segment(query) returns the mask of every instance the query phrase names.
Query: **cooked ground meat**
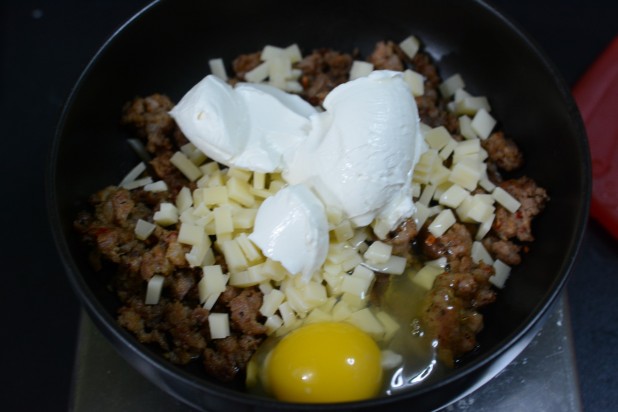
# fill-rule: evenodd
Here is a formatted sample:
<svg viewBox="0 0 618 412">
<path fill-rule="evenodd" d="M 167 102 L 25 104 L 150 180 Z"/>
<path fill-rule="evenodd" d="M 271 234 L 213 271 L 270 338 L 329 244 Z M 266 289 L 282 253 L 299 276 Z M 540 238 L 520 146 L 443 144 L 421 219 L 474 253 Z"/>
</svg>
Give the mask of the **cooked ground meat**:
<svg viewBox="0 0 618 412">
<path fill-rule="evenodd" d="M 533 180 L 527 177 L 522 177 L 517 179 L 511 179 L 500 183 L 500 187 L 507 191 L 521 203 L 521 206 L 515 213 L 511 213 L 501 206 L 496 207 L 496 216 L 492 228 L 494 232 L 500 239 L 505 240 L 515 238 L 521 241 L 534 241 L 531 228 L 532 219 L 536 216 L 544 209 L 545 205 L 549 198 L 545 190 L 537 185 Z"/>
<path fill-rule="evenodd" d="M 493 268 L 481 262 L 479 265 L 475 265 L 470 272 L 445 272 L 437 277 L 433 287 L 424 300 L 422 312 L 422 323 L 428 336 L 438 340 L 438 355 L 441 360 L 448 365 L 452 365 L 458 357 L 474 349 L 477 345 L 476 336 L 483 328 L 483 318 L 478 309 L 494 301 L 496 295 L 489 282 L 489 277 L 493 275 Z"/>
<path fill-rule="evenodd" d="M 262 304 L 262 294 L 257 288 L 245 288 L 237 296 L 230 301 L 229 306 L 231 314 L 232 325 L 238 330 L 247 335 L 261 335 L 266 333 L 266 328 L 263 324 L 259 310 Z"/>
<path fill-rule="evenodd" d="M 82 234 L 85 241 L 95 245 L 97 260 L 103 259 L 118 264 L 118 273 L 113 282 L 114 288 L 123 305 L 118 312 L 119 324 L 135 334 L 141 342 L 158 345 L 172 362 L 185 364 L 196 358 L 213 356 L 207 345 L 213 343 L 209 336 L 208 311 L 199 306 L 197 284 L 201 276 L 201 270 L 189 268 L 184 256 L 190 248 L 177 242 L 177 231 L 158 227 L 148 239 L 141 241 L 135 237 L 134 230 L 138 218 L 151 218 L 163 197 L 156 202 L 155 195 L 145 193 L 139 189 L 128 191 L 121 188 L 109 187 L 90 197 L 95 213 L 81 212 L 75 222 L 75 228 Z M 250 348 L 250 352 L 223 356 L 210 371 L 222 374 L 215 377 L 226 381 L 232 379 L 238 373 L 244 371 L 246 361 L 252 356 L 255 346 L 264 339 L 266 330 L 259 316 L 259 308 L 262 303 L 262 293 L 254 288 L 240 290 L 229 286 L 218 303 L 218 309 L 231 314 L 232 341 L 241 343 L 237 348 Z M 155 275 L 165 276 L 164 295 L 158 305 L 144 305 L 145 282 Z M 230 364 L 223 368 L 222 359 Z M 102 267 L 99 260 L 97 267 Z"/>
<path fill-rule="evenodd" d="M 389 234 L 387 239 L 384 242 L 392 246 L 392 255 L 407 257 L 411 252 L 412 243 L 415 239 L 418 233 L 416 224 L 413 218 L 407 219 L 398 226 L 396 230 Z"/>
<path fill-rule="evenodd" d="M 504 136 L 502 130 L 491 134 L 486 140 L 482 141 L 482 146 L 487 152 L 490 160 L 496 164 L 499 168 L 508 172 L 515 170 L 521 167 L 523 163 L 523 155 L 514 141 Z"/>
<path fill-rule="evenodd" d="M 381 41 L 376 44 L 374 51 L 367 60 L 373 64 L 375 70 L 383 70 L 404 71 L 404 65 L 400 56 L 402 54 L 401 51 L 397 45 L 391 41 L 385 42 Z"/>
<path fill-rule="evenodd" d="M 186 138 L 168 113 L 174 105 L 167 96 L 159 94 L 154 94 L 144 98 L 139 97 L 127 103 L 123 109 L 122 122 L 133 130 L 137 136 L 145 140 L 148 151 L 155 154 L 172 150 L 188 142 Z"/>
<path fill-rule="evenodd" d="M 493 236 L 486 236 L 482 242 L 487 251 L 496 259 L 498 259 L 508 265 L 517 265 L 521 263 L 521 254 L 522 246 L 516 244 L 509 240 L 503 240 Z"/>
<path fill-rule="evenodd" d="M 348 81 L 349 77 L 349 71 L 353 60 L 351 55 L 334 51 L 330 49 L 319 49 L 306 56 L 298 63 L 298 67 L 302 72 L 300 82 L 304 90 L 302 94 L 304 98 L 314 105 L 321 105 L 327 94 L 338 85 Z"/>
<path fill-rule="evenodd" d="M 437 259 L 444 256 L 451 266 L 458 265 L 458 261 L 470 255 L 472 246 L 472 237 L 469 231 L 464 224 L 458 223 L 454 223 L 442 236 L 435 238 L 427 229 L 423 229 L 419 235 L 419 237 L 422 253 L 429 259 Z"/>
<path fill-rule="evenodd" d="M 207 347 L 203 353 L 203 363 L 204 367 L 209 374 L 216 377 L 223 382 L 230 382 L 240 375 L 246 370 L 246 366 L 254 352 L 256 351 L 263 340 L 259 337 L 248 335 L 233 335 L 223 339 L 211 340 L 212 347 Z"/>
</svg>

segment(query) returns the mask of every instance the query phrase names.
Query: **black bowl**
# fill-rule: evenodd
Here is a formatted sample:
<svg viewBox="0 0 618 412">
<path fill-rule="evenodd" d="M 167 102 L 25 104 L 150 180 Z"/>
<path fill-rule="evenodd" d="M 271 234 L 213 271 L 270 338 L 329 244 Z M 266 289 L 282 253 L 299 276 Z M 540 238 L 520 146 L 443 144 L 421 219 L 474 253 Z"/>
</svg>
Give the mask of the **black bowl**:
<svg viewBox="0 0 618 412">
<path fill-rule="evenodd" d="M 178 0 L 155 2 L 125 24 L 99 51 L 80 78 L 68 101 L 56 132 L 48 178 L 48 200 L 53 232 L 71 282 L 89 315 L 126 360 L 164 390 L 196 408 L 215 410 L 308 410 L 316 406 L 286 404 L 246 394 L 205 377 L 202 373 L 171 365 L 116 324 L 115 315 L 119 302 L 106 287 L 106 277 L 91 270 L 86 252 L 71 224 L 90 194 L 120 179 L 138 160 L 126 142 L 127 135 L 119 126 L 120 107 L 135 96 L 163 92 L 176 101 L 208 72 L 208 59 L 221 56 L 228 63 L 238 54 L 258 50 L 266 44 L 285 46 L 295 42 L 306 50 L 326 46 L 348 52 L 356 48 L 366 55 L 378 40 L 400 41 L 412 33 L 419 37 L 438 64 L 444 78 L 457 71 L 462 74 L 471 93 L 487 95 L 501 127 L 518 142 L 527 157 L 524 172 L 548 190 L 552 200 L 546 210 L 534 223 L 537 239 L 519 267 L 515 268 L 497 303 L 487 310 L 485 331 L 480 334 L 480 349 L 445 377 L 436 382 L 388 397 L 342 405 L 319 405 L 320 409 L 398 408 L 409 404 L 417 410 L 435 409 L 456 400 L 494 376 L 519 353 L 532 338 L 548 310 L 561 291 L 574 262 L 586 223 L 591 184 L 589 153 L 583 126 L 569 91 L 546 56 L 521 30 L 489 5 L 476 1 L 451 0 L 431 1 L 345 1 L 297 6 L 271 1 L 208 2 Z"/>
</svg>

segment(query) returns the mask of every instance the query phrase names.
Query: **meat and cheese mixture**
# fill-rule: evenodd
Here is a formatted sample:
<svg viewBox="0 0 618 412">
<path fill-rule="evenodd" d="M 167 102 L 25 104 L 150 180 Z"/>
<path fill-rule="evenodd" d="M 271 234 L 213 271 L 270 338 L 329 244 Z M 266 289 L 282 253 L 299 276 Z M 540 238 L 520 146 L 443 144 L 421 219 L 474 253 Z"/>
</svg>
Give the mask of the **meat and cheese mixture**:
<svg viewBox="0 0 618 412">
<path fill-rule="evenodd" d="M 418 163 L 414 177 L 414 200 L 422 213 L 404 222 L 379 243 L 394 256 L 404 258 L 407 264 L 403 274 L 382 273 L 377 268 L 364 308 L 374 312 L 389 336 L 378 341 L 386 353 L 403 355 L 403 362 L 396 357 L 393 366 L 411 364 L 419 371 L 435 357 L 450 366 L 477 346 L 477 335 L 483 328 L 482 309 L 496 300 L 499 288 L 503 287 L 510 267 L 519 264 L 533 239 L 531 220 L 542 211 L 548 199 L 546 191 L 527 176 L 513 178 L 525 159 L 515 142 L 492 124 L 484 136 L 476 136 L 483 125 L 471 129 L 477 113 L 491 110 L 485 98 L 472 96 L 463 89 L 463 80 L 457 75 L 443 81 L 429 55 L 421 50 L 410 52 L 404 45 L 382 40 L 365 60 L 372 69 L 407 71 L 422 81 L 413 90 L 429 148 Z M 163 94 L 154 94 L 129 101 L 122 110 L 122 124 L 142 140 L 151 158 L 145 181 L 138 171 L 131 181 L 99 191 L 90 197 L 90 207 L 78 215 L 73 226 L 91 248 L 91 260 L 96 269 L 107 268 L 115 273 L 110 284 L 121 302 L 117 322 L 136 336 L 139 341 L 160 348 L 166 358 L 177 364 L 201 363 L 208 374 L 223 382 L 244 381 L 251 358 L 270 336 L 281 336 L 291 329 L 281 306 L 263 314 L 264 296 L 280 285 L 273 278 L 265 282 L 229 282 L 230 267 L 215 231 L 206 231 L 213 246 L 202 254 L 179 236 L 181 221 L 168 218 L 163 205 L 178 204 L 178 198 L 199 189 L 201 180 L 189 179 L 173 158 L 179 151 L 199 166 L 206 158 L 194 150 L 168 113 L 175 104 Z M 299 95 L 317 107 L 332 89 L 350 79 L 350 71 L 358 69 L 361 56 L 325 48 L 312 51 L 293 64 Z M 455 171 L 455 156 L 464 155 L 463 143 L 473 142 L 487 169 L 474 188 L 466 190 L 448 180 L 436 178 L 440 171 Z M 232 65 L 231 84 L 248 80 L 244 77 L 262 63 L 261 52 L 237 56 Z M 208 269 L 224 280 L 220 291 L 206 299 L 200 283 Z M 280 176 L 262 176 L 257 198 L 267 196 L 269 181 L 273 193 L 281 184 Z M 367 229 L 354 245 L 363 253 L 378 239 Z M 218 164 L 202 167 L 217 175 L 223 185 L 229 170 Z M 332 293 L 319 308 L 323 312 L 334 309 L 342 296 Z M 406 350 L 413 338 L 425 343 L 424 350 Z M 468 211 L 475 205 L 488 205 L 480 218 Z M 349 300 L 347 312 L 340 309 L 337 316 L 342 320 L 355 309 Z M 221 322 L 211 314 L 227 314 L 223 328 L 213 326 Z M 252 213 L 246 213 L 244 232 L 251 228 Z M 320 286 L 330 293 L 337 287 L 324 280 Z M 242 244 L 254 251 L 245 236 Z M 250 177 L 235 169 L 235 176 Z M 420 361 L 405 360 L 418 355 Z M 438 341 L 436 352 L 430 342 Z M 297 327 L 304 319 L 295 319 Z"/>
</svg>

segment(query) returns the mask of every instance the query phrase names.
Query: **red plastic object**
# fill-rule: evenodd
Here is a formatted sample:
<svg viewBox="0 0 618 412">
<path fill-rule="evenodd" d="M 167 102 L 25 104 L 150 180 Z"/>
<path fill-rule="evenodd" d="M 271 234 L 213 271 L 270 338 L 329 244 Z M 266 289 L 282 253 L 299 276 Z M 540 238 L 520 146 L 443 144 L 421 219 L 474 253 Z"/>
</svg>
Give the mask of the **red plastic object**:
<svg viewBox="0 0 618 412">
<path fill-rule="evenodd" d="M 618 238 L 618 35 L 578 82 L 572 90 L 585 124 L 589 140 L 592 162 L 593 184 L 591 206 L 591 216 L 605 226 L 614 237 Z"/>
</svg>

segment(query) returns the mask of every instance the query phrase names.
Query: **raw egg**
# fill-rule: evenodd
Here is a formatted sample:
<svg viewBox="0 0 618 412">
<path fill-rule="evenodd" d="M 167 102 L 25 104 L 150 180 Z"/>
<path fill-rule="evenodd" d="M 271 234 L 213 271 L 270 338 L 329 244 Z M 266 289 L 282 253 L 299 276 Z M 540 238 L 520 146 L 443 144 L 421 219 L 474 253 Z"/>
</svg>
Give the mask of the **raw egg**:
<svg viewBox="0 0 618 412">
<path fill-rule="evenodd" d="M 355 326 L 345 323 L 325 322 L 306 325 L 292 332 L 281 340 L 271 352 L 266 362 L 266 371 L 267 385 L 272 393 L 277 399 L 290 402 L 311 403 L 341 402 L 362 400 L 376 396 L 382 383 L 381 351 L 372 338 Z"/>
</svg>

